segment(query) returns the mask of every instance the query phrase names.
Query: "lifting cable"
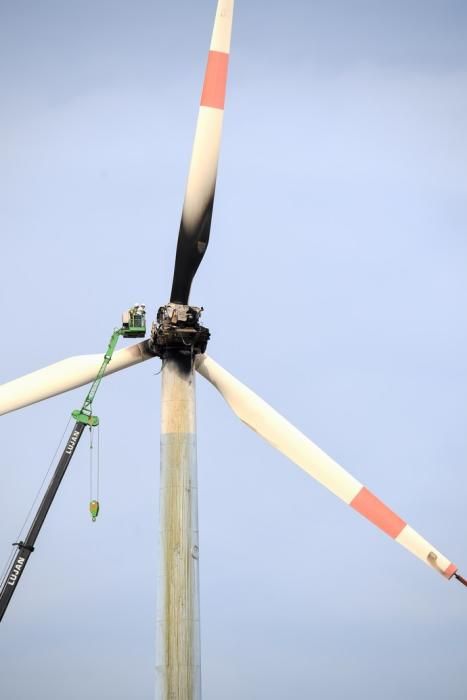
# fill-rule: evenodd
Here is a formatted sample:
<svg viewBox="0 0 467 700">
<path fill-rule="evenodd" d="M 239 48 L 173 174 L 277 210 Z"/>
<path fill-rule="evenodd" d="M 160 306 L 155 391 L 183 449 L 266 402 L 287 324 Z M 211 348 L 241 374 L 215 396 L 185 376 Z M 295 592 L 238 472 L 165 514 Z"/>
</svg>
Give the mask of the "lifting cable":
<svg viewBox="0 0 467 700">
<path fill-rule="evenodd" d="M 90 425 L 89 432 L 90 430 L 89 463 L 89 497 L 90 499 L 89 508 L 93 522 L 95 522 L 100 508 L 99 498 L 100 476 L 100 426 L 98 423 L 97 430 L 97 465 L 95 469 L 93 456 L 94 450 L 94 444 L 93 429 Z"/>
<path fill-rule="evenodd" d="M 5 564 L 4 568 L 0 577 L 0 590 L 3 590 L 4 585 L 6 578 L 7 577 L 13 563 L 13 561 L 16 555 L 16 550 L 12 550 L 12 551 L 8 559 Z"/>
<path fill-rule="evenodd" d="M 45 474 L 35 496 L 18 534 L 16 539 L 16 543 L 20 541 L 23 533 L 41 493 L 57 457 L 59 450 L 68 431 L 69 425 L 72 419 L 70 415 L 65 428 Z M 13 549 L 7 561 L 0 577 L 0 589 L 2 586 L 5 578 L 11 566 L 13 559 L 16 555 L 16 550 Z"/>
</svg>

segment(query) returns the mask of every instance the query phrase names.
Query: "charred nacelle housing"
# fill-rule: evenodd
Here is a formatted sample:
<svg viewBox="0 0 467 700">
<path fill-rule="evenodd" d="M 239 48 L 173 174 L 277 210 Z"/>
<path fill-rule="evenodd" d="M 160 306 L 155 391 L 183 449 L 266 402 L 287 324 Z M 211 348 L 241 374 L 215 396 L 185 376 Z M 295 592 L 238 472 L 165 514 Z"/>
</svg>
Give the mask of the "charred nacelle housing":
<svg viewBox="0 0 467 700">
<path fill-rule="evenodd" d="M 162 359 L 175 351 L 187 354 L 191 356 L 205 352 L 210 335 L 210 331 L 199 323 L 203 308 L 174 303 L 170 303 L 159 308 L 156 322 L 152 325 L 150 342 L 152 351 Z"/>
</svg>

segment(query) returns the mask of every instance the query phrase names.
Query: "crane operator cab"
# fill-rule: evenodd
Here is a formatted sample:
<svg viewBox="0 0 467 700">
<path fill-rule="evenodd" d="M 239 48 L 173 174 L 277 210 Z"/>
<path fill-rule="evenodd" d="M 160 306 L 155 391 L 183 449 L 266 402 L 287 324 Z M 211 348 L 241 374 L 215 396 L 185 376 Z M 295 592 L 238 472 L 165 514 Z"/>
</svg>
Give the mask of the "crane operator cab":
<svg viewBox="0 0 467 700">
<path fill-rule="evenodd" d="M 122 314 L 122 326 L 124 330 L 123 337 L 132 338 L 144 337 L 146 333 L 146 314 L 145 305 L 137 303 L 127 311 Z"/>
</svg>

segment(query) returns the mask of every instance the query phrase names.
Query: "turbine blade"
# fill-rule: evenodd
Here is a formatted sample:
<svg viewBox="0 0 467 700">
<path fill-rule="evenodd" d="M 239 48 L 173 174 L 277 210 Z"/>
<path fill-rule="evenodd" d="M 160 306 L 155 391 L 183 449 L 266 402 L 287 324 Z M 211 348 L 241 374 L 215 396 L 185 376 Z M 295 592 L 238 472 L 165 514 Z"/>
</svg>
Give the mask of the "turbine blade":
<svg viewBox="0 0 467 700">
<path fill-rule="evenodd" d="M 221 394 L 230 407 L 239 418 L 274 447 L 284 454 L 334 494 L 382 530 L 417 557 L 449 579 L 456 575 L 457 567 L 389 508 L 368 489 L 252 391 L 206 355 L 198 355 L 195 364 L 197 371 L 210 382 Z"/>
<path fill-rule="evenodd" d="M 192 281 L 208 245 L 213 207 L 223 118 L 234 0 L 219 0 L 208 58 L 186 189 L 177 246 L 174 274 L 170 302 L 187 305 Z"/>
<path fill-rule="evenodd" d="M 6 383 L 0 386 L 0 415 L 13 411 L 84 385 L 92 381 L 96 377 L 103 360 L 103 354 L 95 354 L 71 357 Z M 105 375 L 111 374 L 155 356 L 150 352 L 147 340 L 115 352 L 110 363 L 105 371 Z"/>
</svg>

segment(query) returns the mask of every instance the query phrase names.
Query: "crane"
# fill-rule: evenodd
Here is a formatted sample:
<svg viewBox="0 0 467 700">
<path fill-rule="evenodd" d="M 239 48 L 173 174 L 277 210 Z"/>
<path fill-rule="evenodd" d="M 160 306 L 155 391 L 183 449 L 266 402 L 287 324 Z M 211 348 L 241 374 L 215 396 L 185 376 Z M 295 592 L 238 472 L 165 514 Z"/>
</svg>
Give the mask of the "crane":
<svg viewBox="0 0 467 700">
<path fill-rule="evenodd" d="M 101 365 L 80 409 L 71 412 L 75 422 L 53 475 L 34 517 L 31 525 L 24 540 L 12 544 L 18 548 L 16 554 L 0 585 L 0 621 L 2 620 L 8 606 L 31 554 L 34 550 L 37 538 L 63 478 L 77 447 L 86 425 L 91 429 L 99 425 L 99 419 L 92 411 L 92 404 L 107 367 L 111 360 L 114 351 L 120 337 L 131 338 L 145 337 L 146 329 L 145 304 L 136 304 L 123 314 L 121 327 L 113 331 Z M 90 511 L 94 521 L 99 511 L 99 503 L 96 499 L 90 502 Z"/>
</svg>

